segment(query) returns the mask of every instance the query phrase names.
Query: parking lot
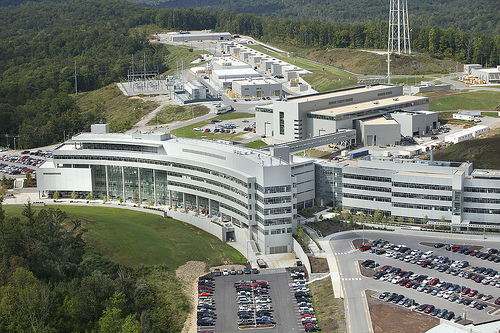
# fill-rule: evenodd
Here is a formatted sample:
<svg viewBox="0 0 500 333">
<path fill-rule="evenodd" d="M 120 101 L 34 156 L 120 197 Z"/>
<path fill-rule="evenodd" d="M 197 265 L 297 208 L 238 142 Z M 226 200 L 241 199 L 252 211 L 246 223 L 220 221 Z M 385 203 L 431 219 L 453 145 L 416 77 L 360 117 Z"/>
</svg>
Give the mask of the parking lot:
<svg viewBox="0 0 500 333">
<path fill-rule="evenodd" d="M 192 129 L 195 131 L 215 133 L 238 133 L 245 132 L 249 133 L 253 132 L 255 125 L 255 118 L 233 119 L 234 120 L 221 121 L 215 117 L 210 123 L 202 127 Z"/>
<path fill-rule="evenodd" d="M 267 328 L 245 329 L 245 331 L 268 332 L 281 332 L 286 333 L 304 331 L 301 324 L 301 320 L 297 303 L 294 298 L 294 291 L 292 287 L 292 279 L 289 274 L 283 269 L 270 269 L 259 272 L 261 274 L 254 274 L 219 276 L 214 278 L 215 286 L 215 299 L 217 318 L 215 326 L 211 330 L 217 332 L 241 332 L 238 328 L 238 311 L 237 294 L 235 290 L 234 283 L 241 280 L 248 280 L 253 279 L 266 281 L 269 285 L 269 295 L 273 309 L 273 320 L 276 324 L 274 328 Z M 208 328 L 207 330 L 212 331 Z"/>
<path fill-rule="evenodd" d="M 397 234 L 383 232 L 365 231 L 364 234 L 356 232 L 340 235 L 332 240 L 332 244 L 341 268 L 340 279 L 344 287 L 347 310 L 348 324 L 352 331 L 367 331 L 369 326 L 369 317 L 365 320 L 360 320 L 366 312 L 363 303 L 363 299 L 359 297 L 359 290 L 372 290 L 377 292 L 377 296 L 384 292 L 396 293 L 414 300 L 418 303 L 432 305 L 436 308 L 454 312 L 455 316 L 464 316 L 465 311 L 468 321 L 480 322 L 497 319 L 500 311 L 495 302 L 500 296 L 500 288 L 491 283 L 495 278 L 487 284 L 472 279 L 473 276 L 483 276 L 483 281 L 488 278 L 483 274 L 474 272 L 473 267 L 483 267 L 498 271 L 500 270 L 500 263 L 495 263 L 495 258 L 491 261 L 484 259 L 458 252 L 447 251 L 445 246 L 438 248 L 432 246 L 437 242 L 457 244 L 461 246 L 473 246 L 482 253 L 487 253 L 487 248 L 498 247 L 498 242 L 480 239 L 473 236 L 466 240 L 450 234 L 444 235 L 440 238 Z M 412 250 L 418 250 L 424 253 L 430 251 L 435 258 L 421 258 L 420 260 L 437 260 L 434 264 L 425 266 L 417 264 L 419 259 L 415 258 L 405 261 L 406 257 L 401 259 L 387 256 L 387 252 L 378 255 L 367 251 L 363 252 L 353 249 L 353 241 L 362 241 L 363 237 L 368 240 L 384 239 L 395 245 L 405 245 Z M 400 285 L 397 280 L 393 283 L 394 277 L 390 282 L 377 279 L 361 274 L 360 263 L 368 259 L 374 261 L 379 269 L 387 265 L 398 268 L 405 272 L 440 279 L 433 284 L 427 283 L 429 294 L 422 290 L 412 289 L 416 284 L 421 282 L 407 280 L 404 285 Z M 449 293 L 449 291 L 438 290 L 432 296 L 432 291 L 443 287 L 445 283 L 450 283 L 449 288 L 456 285 L 470 289 L 467 294 L 462 295 L 462 289 L 458 292 Z M 438 257 L 446 257 L 450 260 L 456 261 L 469 261 L 469 266 L 463 268 L 453 267 L 443 259 Z M 484 309 L 482 305 L 477 307 L 478 303 L 488 305 Z M 468 296 L 472 290 L 478 290 L 472 294 Z M 435 286 L 444 281 L 441 287 Z M 418 307 L 409 307 L 416 311 Z M 414 282 L 411 286 L 407 282 Z M 395 250 L 388 250 L 394 253 Z M 439 265 L 449 265 L 445 267 Z"/>
</svg>

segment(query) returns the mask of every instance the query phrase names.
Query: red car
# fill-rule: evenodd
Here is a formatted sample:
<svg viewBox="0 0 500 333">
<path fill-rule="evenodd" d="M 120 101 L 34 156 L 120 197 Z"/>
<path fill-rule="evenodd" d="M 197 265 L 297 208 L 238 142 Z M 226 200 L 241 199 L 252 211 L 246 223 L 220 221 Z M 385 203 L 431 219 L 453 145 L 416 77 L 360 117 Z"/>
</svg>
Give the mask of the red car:
<svg viewBox="0 0 500 333">
<path fill-rule="evenodd" d="M 462 295 L 466 295 L 472 290 L 470 288 L 466 288 L 462 291 Z"/>
<path fill-rule="evenodd" d="M 429 305 L 424 309 L 424 313 L 429 313 L 435 309 L 435 306 L 433 305 Z"/>
<path fill-rule="evenodd" d="M 380 271 L 383 271 L 384 272 L 389 269 L 393 267 L 389 265 L 386 265 L 384 266 L 381 268 L 380 267 Z"/>
<path fill-rule="evenodd" d="M 479 252 L 480 251 L 473 251 L 468 255 L 472 256 L 476 256 Z"/>
<path fill-rule="evenodd" d="M 360 249 L 358 250 L 362 251 L 366 251 L 370 249 L 372 247 L 369 245 L 364 245 L 358 248 Z"/>
<path fill-rule="evenodd" d="M 471 290 L 468 294 L 467 296 L 471 297 L 475 296 L 478 292 L 477 290 Z"/>
<path fill-rule="evenodd" d="M 429 284 L 434 285 L 435 285 L 440 282 L 439 278 L 433 278 L 429 283 Z"/>
<path fill-rule="evenodd" d="M 497 305 L 500 305 L 500 297 L 496 299 L 494 303 Z"/>
</svg>

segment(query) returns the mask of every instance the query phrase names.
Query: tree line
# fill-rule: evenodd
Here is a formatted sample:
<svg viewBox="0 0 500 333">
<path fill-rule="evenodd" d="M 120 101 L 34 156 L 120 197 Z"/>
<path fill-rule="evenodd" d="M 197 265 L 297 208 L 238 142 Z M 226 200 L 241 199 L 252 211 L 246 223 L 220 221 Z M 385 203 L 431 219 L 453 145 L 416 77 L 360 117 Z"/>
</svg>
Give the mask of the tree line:
<svg viewBox="0 0 500 333">
<path fill-rule="evenodd" d="M 292 0 L 285 1 L 279 0 L 256 0 L 251 2 L 244 0 L 132 0 L 132 2 L 145 4 L 159 8 L 171 8 L 184 9 L 193 8 L 211 11 L 220 11 L 221 9 L 243 13 L 247 13 L 270 18 L 297 20 L 305 19 L 331 23 L 343 23 L 356 24 L 370 22 L 387 22 L 389 9 L 389 1 L 385 0 Z M 456 30 L 471 31 L 475 33 L 487 33 L 500 34 L 500 16 L 498 4 L 487 0 L 477 0 L 473 3 L 465 0 L 420 0 L 408 2 L 409 22 L 414 26 L 439 26 L 445 29 L 451 28 Z"/>
<path fill-rule="evenodd" d="M 180 332 L 189 306 L 188 301 L 181 292 L 179 283 L 160 268 L 132 270 L 118 265 L 101 256 L 83 242 L 82 236 L 85 231 L 79 220 L 70 220 L 66 213 L 58 209 L 49 208 L 36 211 L 28 204 L 20 217 L 7 216 L 0 204 L 0 332 L 101 332 L 105 333 Z M 174 286 L 167 294 L 163 288 L 167 283 Z M 151 277 L 159 275 L 163 278 L 159 282 Z M 176 298 L 177 305 L 173 306 L 172 297 Z"/>
<path fill-rule="evenodd" d="M 164 30 L 194 30 L 209 29 L 253 36 L 263 41 L 287 45 L 293 48 L 386 48 L 388 27 L 386 22 L 375 23 L 367 22 L 358 24 L 330 23 L 300 19 L 282 19 L 225 11 L 208 11 L 196 9 L 158 9 L 130 3 L 123 0 L 44 0 L 37 2 L 18 3 L 14 1 L 1 2 L 0 12 L 3 22 L 0 31 L 0 125 L 0 145 L 13 145 L 13 136 L 19 136 L 18 142 L 22 148 L 44 146 L 62 141 L 64 137 L 88 129 L 93 122 L 106 121 L 99 112 L 82 112 L 77 105 L 74 93 L 77 87 L 79 92 L 91 91 L 121 80 L 125 79 L 133 56 L 138 59 L 146 55 L 161 73 L 169 69 L 166 61 L 168 50 L 160 45 L 148 42 L 149 36 L 143 27 L 154 26 Z M 411 33 L 413 51 L 428 53 L 437 58 L 447 58 L 467 63 L 477 63 L 490 66 L 499 65 L 500 35 L 476 34 L 466 31 L 440 28 L 435 26 L 419 27 L 413 25 Z"/>
</svg>

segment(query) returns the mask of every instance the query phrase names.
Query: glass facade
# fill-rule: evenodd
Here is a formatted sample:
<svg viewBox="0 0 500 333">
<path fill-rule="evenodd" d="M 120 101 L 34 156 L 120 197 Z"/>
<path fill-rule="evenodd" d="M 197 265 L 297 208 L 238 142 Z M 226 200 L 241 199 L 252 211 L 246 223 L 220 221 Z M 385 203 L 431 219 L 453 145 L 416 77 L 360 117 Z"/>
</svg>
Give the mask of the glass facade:
<svg viewBox="0 0 500 333">
<path fill-rule="evenodd" d="M 151 169 L 140 168 L 140 200 L 144 203 L 148 203 L 150 198 L 154 201 L 154 183 L 153 170 Z"/>
<path fill-rule="evenodd" d="M 168 177 L 167 176 L 167 172 L 162 170 L 156 170 L 155 173 L 156 185 L 157 205 L 167 205 L 169 200 L 169 195 L 167 181 Z"/>
<path fill-rule="evenodd" d="M 133 201 L 134 197 L 134 193 L 138 200 L 139 199 L 139 195 L 138 172 L 138 168 L 134 167 L 125 167 L 123 168 L 124 176 L 124 181 L 125 195 L 124 199 L 127 201 Z"/>
<path fill-rule="evenodd" d="M 102 198 L 107 195 L 106 180 L 106 167 L 102 165 L 94 165 L 96 166 L 92 166 L 92 171 L 94 175 L 94 189 L 93 194 L 94 198 Z"/>
<path fill-rule="evenodd" d="M 123 184 L 122 167 L 120 166 L 107 166 L 108 172 L 108 181 L 109 199 L 118 199 L 123 196 Z"/>
</svg>

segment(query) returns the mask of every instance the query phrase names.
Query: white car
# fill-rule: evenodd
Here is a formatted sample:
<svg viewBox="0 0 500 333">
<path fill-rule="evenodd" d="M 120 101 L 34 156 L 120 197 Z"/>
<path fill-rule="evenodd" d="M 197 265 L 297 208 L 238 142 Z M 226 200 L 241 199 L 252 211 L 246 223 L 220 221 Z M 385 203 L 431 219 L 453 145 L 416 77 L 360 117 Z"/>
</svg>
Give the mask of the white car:
<svg viewBox="0 0 500 333">
<path fill-rule="evenodd" d="M 200 128 L 193 128 L 194 131 L 201 131 L 204 129 Z"/>
<path fill-rule="evenodd" d="M 223 273 L 224 276 L 228 276 L 229 274 L 229 273 L 228 269 L 223 269 L 222 275 Z"/>
</svg>

